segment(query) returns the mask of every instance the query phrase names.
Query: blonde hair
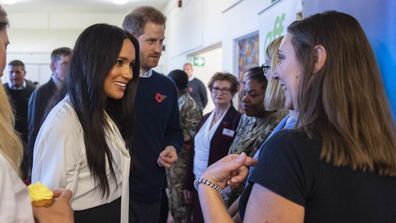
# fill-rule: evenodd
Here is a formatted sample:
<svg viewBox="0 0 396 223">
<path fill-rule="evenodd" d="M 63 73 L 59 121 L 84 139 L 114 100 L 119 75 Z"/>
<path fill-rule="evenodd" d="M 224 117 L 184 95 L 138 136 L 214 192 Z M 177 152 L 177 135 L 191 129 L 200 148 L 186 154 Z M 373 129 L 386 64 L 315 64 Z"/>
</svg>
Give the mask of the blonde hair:
<svg viewBox="0 0 396 223">
<path fill-rule="evenodd" d="M 17 173 L 20 173 L 19 168 L 20 163 L 22 158 L 22 144 L 19 137 L 16 133 L 14 129 L 14 122 L 13 111 L 11 106 L 7 95 L 4 89 L 3 84 L 0 79 L 0 152 L 8 161 Z M 8 25 L 7 14 L 4 9 L 0 4 L 0 30 L 5 29 Z"/>
<path fill-rule="evenodd" d="M 0 79 L 0 152 L 9 162 L 15 171 L 19 173 L 19 167 L 22 157 L 22 144 L 19 137 L 16 133 L 14 129 L 14 120 L 12 108 L 9 102 L 9 100 L 2 83 Z"/>
<path fill-rule="evenodd" d="M 284 108 L 285 97 L 278 80 L 274 78 L 269 78 L 267 88 L 265 93 L 264 104 L 266 110 L 269 111 L 274 111 L 279 110 Z M 282 40 L 283 36 L 281 36 L 272 41 L 268 46 L 266 50 L 266 60 L 271 62 L 269 64 L 271 67 L 269 72 L 273 72 L 276 67 L 279 63 L 278 52 L 279 47 Z"/>
</svg>

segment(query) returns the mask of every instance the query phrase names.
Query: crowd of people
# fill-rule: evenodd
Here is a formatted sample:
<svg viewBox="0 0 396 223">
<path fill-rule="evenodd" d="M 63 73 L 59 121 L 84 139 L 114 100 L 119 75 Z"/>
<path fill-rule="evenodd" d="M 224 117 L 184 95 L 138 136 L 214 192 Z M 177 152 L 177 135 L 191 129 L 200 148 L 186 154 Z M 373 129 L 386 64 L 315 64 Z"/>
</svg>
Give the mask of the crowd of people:
<svg viewBox="0 0 396 223">
<path fill-rule="evenodd" d="M 272 41 L 265 50 L 265 64 L 250 69 L 244 74 L 241 105 L 243 114 L 235 109 L 233 100 L 240 87 L 235 75 L 225 72 L 215 72 L 207 84 L 214 107 L 213 111 L 202 114 L 207 102 L 206 87 L 193 73 L 193 66 L 189 62 L 165 75 L 155 71 L 163 49 L 166 18 L 158 9 L 142 5 L 126 15 L 121 28 L 106 24 L 95 24 L 85 29 L 79 36 L 73 48 L 61 47 L 54 50 L 51 55 L 52 76 L 48 82 L 38 88 L 25 79 L 26 71 L 23 61 L 15 60 L 9 62 L 10 82 L 0 86 L 0 178 L 3 186 L 0 192 L 0 222 L 98 222 L 145 223 L 172 222 L 176 223 L 231 222 L 395 222 L 396 215 L 396 127 L 387 102 L 378 67 L 367 39 L 358 21 L 348 14 L 332 11 L 316 14 L 289 25 L 285 35 Z M 39 181 L 54 190 L 55 201 L 50 207 L 31 207 L 26 184 Z M 0 71 L 5 70 L 8 19 L 5 11 L 0 5 Z"/>
</svg>

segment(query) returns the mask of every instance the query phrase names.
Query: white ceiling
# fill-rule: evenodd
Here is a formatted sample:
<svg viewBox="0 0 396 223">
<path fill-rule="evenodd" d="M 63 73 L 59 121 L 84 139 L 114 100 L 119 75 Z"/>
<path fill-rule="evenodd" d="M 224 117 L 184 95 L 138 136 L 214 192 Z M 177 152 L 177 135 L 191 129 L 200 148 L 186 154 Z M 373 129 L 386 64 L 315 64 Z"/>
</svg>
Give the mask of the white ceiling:
<svg viewBox="0 0 396 223">
<path fill-rule="evenodd" d="M 150 5 L 155 7 L 162 11 L 166 6 L 169 2 L 174 1 L 176 5 L 176 0 L 128 0 L 128 3 L 121 5 L 112 4 L 112 0 L 17 0 L 17 3 L 13 5 L 6 5 L 0 0 L 1 5 L 5 8 L 8 14 L 12 13 L 35 12 L 68 12 L 79 13 L 83 12 L 92 13 L 96 12 L 99 13 L 118 13 L 129 12 L 134 8 L 138 6 L 145 5 Z"/>
</svg>

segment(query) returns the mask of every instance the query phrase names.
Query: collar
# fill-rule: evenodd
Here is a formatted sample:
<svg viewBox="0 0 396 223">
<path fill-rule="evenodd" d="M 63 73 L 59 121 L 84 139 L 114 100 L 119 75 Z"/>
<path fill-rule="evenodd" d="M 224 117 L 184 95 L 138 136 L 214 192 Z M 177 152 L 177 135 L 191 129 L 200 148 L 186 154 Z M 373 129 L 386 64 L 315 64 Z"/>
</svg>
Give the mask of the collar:
<svg viewBox="0 0 396 223">
<path fill-rule="evenodd" d="M 191 77 L 191 78 L 188 79 L 188 81 L 191 81 L 195 78 L 193 74 Z"/>
<path fill-rule="evenodd" d="M 17 87 L 19 86 L 12 86 L 10 81 L 9 83 L 8 81 L 8 85 L 10 89 L 18 90 L 22 90 L 26 88 L 26 81 L 24 81 L 22 85 L 22 86 Z"/>
<path fill-rule="evenodd" d="M 139 76 L 143 78 L 150 78 L 152 75 L 152 69 L 150 69 L 144 72 L 141 70 L 140 71 L 140 75 Z"/>
</svg>

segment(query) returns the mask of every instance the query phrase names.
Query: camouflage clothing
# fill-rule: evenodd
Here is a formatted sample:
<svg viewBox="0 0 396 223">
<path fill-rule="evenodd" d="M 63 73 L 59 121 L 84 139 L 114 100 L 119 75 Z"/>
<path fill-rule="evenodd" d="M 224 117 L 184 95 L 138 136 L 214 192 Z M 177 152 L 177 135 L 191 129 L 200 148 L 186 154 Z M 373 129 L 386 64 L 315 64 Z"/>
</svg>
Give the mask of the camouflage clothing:
<svg viewBox="0 0 396 223">
<path fill-rule="evenodd" d="M 245 152 L 248 156 L 253 157 L 255 152 L 270 134 L 283 117 L 284 116 L 282 112 L 275 112 L 270 115 L 264 119 L 256 118 L 258 117 L 250 117 L 245 114 L 243 114 L 239 123 L 238 127 L 236 131 L 236 135 L 231 146 L 230 145 L 229 154 L 239 154 Z"/>
<path fill-rule="evenodd" d="M 265 118 L 266 119 L 262 119 L 255 117 L 250 117 L 245 114 L 243 114 L 239 123 L 238 127 L 236 131 L 236 135 L 231 146 L 230 145 L 229 154 L 239 154 L 245 152 L 248 156 L 253 157 L 256 151 L 267 138 L 280 121 L 284 116 L 283 112 L 278 111 L 273 113 Z M 230 188 L 226 188 L 222 193 L 223 198 L 228 206 L 230 206 L 240 194 L 242 191 L 242 187 L 231 190 Z"/>
<path fill-rule="evenodd" d="M 192 141 L 196 133 L 196 128 L 201 119 L 202 115 L 199 107 L 187 92 L 179 97 L 178 101 L 180 113 L 180 122 L 183 133 L 184 139 L 183 149 L 179 152 L 177 161 L 173 164 L 171 168 L 166 169 L 168 187 L 167 194 L 168 194 L 169 208 L 172 214 L 175 223 L 187 223 L 191 222 L 191 218 L 192 208 L 191 203 L 186 203 L 182 195 L 183 191 L 184 181 L 186 173 L 187 165 L 191 156 L 190 154 L 193 150 L 193 145 Z"/>
</svg>

